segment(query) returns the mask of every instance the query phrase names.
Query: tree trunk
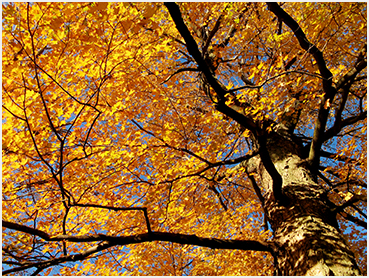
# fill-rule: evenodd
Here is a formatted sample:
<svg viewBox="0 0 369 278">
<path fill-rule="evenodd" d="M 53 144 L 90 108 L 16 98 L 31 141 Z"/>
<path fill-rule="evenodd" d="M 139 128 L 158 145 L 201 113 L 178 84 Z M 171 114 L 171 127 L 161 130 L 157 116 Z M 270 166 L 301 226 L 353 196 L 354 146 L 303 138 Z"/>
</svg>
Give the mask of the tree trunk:
<svg viewBox="0 0 369 278">
<path fill-rule="evenodd" d="M 322 187 L 318 185 L 316 179 L 302 157 L 301 152 L 302 147 L 287 138 L 274 132 L 267 140 L 267 148 L 272 161 L 283 180 L 282 192 L 286 198 L 285 202 L 277 202 L 273 195 L 271 177 L 262 165 L 260 158 L 255 157 L 248 167 L 248 172 L 258 173 L 264 192 L 264 204 L 268 219 L 274 232 L 276 275 L 294 275 L 298 276 L 305 275 L 360 275 L 360 271 L 357 265 L 353 254 L 350 250 L 346 241 L 339 230 L 335 214 L 331 210 L 330 203 Z"/>
</svg>

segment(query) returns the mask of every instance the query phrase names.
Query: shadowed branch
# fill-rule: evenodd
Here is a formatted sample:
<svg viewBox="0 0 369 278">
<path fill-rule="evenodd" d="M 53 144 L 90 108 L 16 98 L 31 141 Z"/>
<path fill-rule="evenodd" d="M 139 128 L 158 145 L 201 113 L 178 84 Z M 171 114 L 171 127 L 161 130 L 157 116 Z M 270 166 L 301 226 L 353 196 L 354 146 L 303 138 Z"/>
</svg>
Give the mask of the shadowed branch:
<svg viewBox="0 0 369 278">
<path fill-rule="evenodd" d="M 3 227 L 16 230 L 30 234 L 39 236 L 47 241 L 60 242 L 64 241 L 73 242 L 92 242 L 101 241 L 97 245 L 83 252 L 73 255 L 69 255 L 39 262 L 33 263 L 28 263 L 24 265 L 3 271 L 2 274 L 4 275 L 35 267 L 39 269 L 43 269 L 55 265 L 70 261 L 79 261 L 84 259 L 93 254 L 117 245 L 121 246 L 146 242 L 161 241 L 182 244 L 194 245 L 216 249 L 227 249 L 248 250 L 269 252 L 273 252 L 273 248 L 272 243 L 253 240 L 236 240 L 209 238 L 205 238 L 194 235 L 188 235 L 175 233 L 159 232 L 152 232 L 129 236 L 110 236 L 103 234 L 84 235 L 80 236 L 66 235 L 60 235 L 53 237 L 43 231 L 3 220 L 2 223 Z"/>
</svg>

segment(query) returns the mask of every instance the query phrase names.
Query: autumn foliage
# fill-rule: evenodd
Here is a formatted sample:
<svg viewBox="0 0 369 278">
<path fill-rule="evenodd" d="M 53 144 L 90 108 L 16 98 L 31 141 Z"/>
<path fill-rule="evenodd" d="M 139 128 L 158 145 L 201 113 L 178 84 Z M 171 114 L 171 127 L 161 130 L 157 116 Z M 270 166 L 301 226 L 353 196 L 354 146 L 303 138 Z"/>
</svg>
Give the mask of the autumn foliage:
<svg viewBox="0 0 369 278">
<path fill-rule="evenodd" d="M 259 185 L 264 181 L 255 173 L 249 173 L 242 163 L 254 157 L 268 155 L 256 145 L 279 124 L 285 123 L 301 146 L 319 185 L 335 208 L 339 227 L 355 256 L 362 273 L 366 272 L 366 3 L 286 3 L 280 6 L 298 25 L 306 40 L 293 30 L 275 7 L 260 3 L 178 3 L 189 37 L 173 16 L 175 9 L 160 3 L 11 3 L 3 4 L 2 101 L 2 209 L 3 230 L 2 243 L 3 274 L 20 275 L 272 275 L 274 270 L 273 234 L 262 200 L 268 190 Z M 330 96 L 328 82 L 338 91 Z M 322 67 L 319 52 L 327 68 Z M 244 115 L 244 123 L 236 115 Z"/>
</svg>

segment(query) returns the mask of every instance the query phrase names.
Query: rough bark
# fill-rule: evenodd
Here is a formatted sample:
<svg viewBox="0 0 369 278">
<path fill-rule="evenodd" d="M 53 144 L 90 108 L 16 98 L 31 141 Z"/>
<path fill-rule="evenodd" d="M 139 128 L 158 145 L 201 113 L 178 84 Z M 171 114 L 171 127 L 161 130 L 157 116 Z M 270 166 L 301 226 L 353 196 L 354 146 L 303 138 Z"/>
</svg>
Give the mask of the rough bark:
<svg viewBox="0 0 369 278">
<path fill-rule="evenodd" d="M 353 254 L 349 248 L 348 244 L 339 230 L 336 217 L 331 208 L 330 203 L 324 191 L 317 183 L 306 162 L 301 157 L 299 144 L 274 132 L 267 140 L 267 149 L 276 168 L 282 177 L 283 181 L 282 191 L 288 201 L 282 204 L 274 199 L 271 178 L 263 166 L 260 158 L 254 158 L 247 169 L 258 174 L 263 188 L 266 192 L 264 196 L 265 201 L 264 206 L 267 213 L 269 222 L 274 232 L 276 275 L 307 275 L 311 276 L 320 275 L 360 275 L 360 271 L 357 265 Z"/>
</svg>

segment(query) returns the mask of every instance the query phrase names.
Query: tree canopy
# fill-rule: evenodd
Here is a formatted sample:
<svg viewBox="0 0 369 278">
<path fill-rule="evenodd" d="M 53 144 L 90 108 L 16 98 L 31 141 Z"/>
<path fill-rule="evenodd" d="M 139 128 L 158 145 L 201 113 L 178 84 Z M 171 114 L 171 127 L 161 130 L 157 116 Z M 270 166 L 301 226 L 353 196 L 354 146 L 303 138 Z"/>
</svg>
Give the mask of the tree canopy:
<svg viewBox="0 0 369 278">
<path fill-rule="evenodd" d="M 20 275 L 38 274 L 89 275 L 272 275 L 274 270 L 273 232 L 263 202 L 267 190 L 260 186 L 261 176 L 247 171 L 245 162 L 259 155 L 273 180 L 273 192 L 278 199 L 278 173 L 263 143 L 277 125 L 292 133 L 319 185 L 333 204 L 339 227 L 354 253 L 362 273 L 366 273 L 366 44 L 366 3 L 179 3 L 40 3 L 3 3 L 2 117 L 2 242 L 3 274 Z"/>
</svg>

